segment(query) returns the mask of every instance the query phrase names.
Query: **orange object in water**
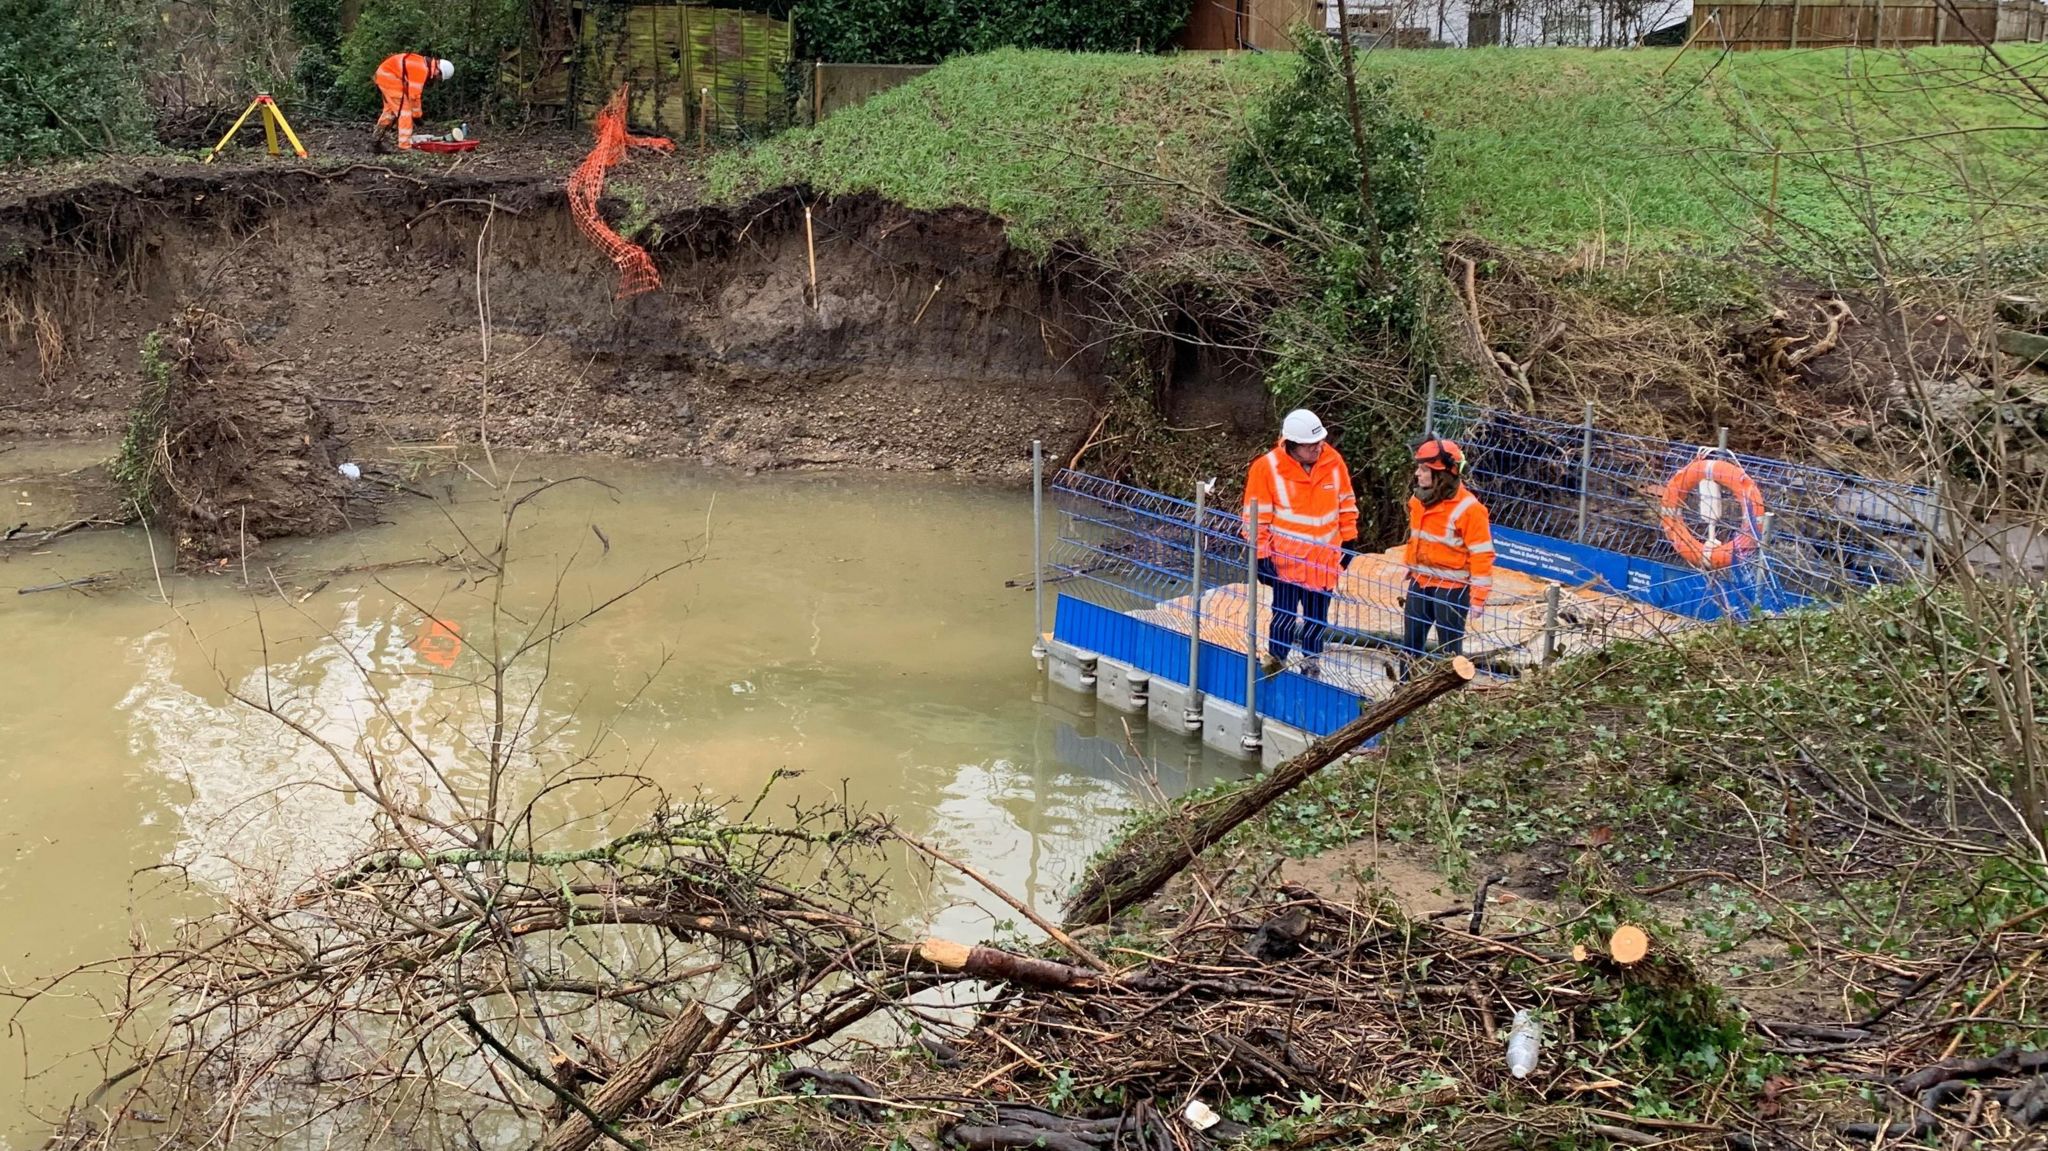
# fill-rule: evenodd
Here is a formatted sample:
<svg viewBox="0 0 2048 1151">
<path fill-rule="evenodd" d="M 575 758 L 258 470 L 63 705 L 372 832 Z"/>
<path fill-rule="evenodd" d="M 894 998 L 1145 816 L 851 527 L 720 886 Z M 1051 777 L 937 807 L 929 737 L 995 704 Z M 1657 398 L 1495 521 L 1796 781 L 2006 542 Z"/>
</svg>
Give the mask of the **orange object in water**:
<svg viewBox="0 0 2048 1151">
<path fill-rule="evenodd" d="M 459 625 L 453 622 L 430 618 L 427 626 L 415 640 L 412 646 L 426 660 L 445 670 L 452 669 L 461 651 L 462 645 Z"/>
<path fill-rule="evenodd" d="M 1717 460 L 1704 453 L 1672 476 L 1662 492 L 1661 511 L 1664 533 L 1678 555 L 1689 563 L 1708 570 L 1729 568 L 1741 554 L 1753 551 L 1757 545 L 1757 530 L 1765 515 L 1766 507 L 1759 487 L 1740 465 L 1732 460 Z M 1716 537 L 1713 526 L 1718 517 L 1723 488 L 1734 496 L 1743 524 L 1734 537 L 1723 541 Z M 1684 517 L 1684 505 L 1697 491 L 1701 497 L 1702 513 L 1710 526 L 1705 540 L 1694 533 Z"/>
<path fill-rule="evenodd" d="M 646 249 L 619 236 L 603 219 L 598 209 L 608 169 L 624 160 L 628 146 L 673 151 L 673 143 L 666 138 L 635 136 L 626 131 L 627 85 L 622 85 L 595 119 L 596 144 L 568 180 L 567 195 L 574 218 L 580 230 L 608 256 L 620 271 L 621 281 L 616 297 L 623 300 L 658 288 L 661 280 Z"/>
</svg>

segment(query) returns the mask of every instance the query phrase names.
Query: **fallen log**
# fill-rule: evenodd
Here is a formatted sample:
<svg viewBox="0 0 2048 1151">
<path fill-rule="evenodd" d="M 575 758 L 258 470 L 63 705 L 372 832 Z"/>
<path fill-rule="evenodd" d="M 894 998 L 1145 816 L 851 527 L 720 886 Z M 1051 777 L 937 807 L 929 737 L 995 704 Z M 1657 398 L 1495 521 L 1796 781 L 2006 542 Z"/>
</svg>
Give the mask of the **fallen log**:
<svg viewBox="0 0 2048 1151">
<path fill-rule="evenodd" d="M 1068 903 L 1064 926 L 1069 929 L 1109 922 L 1116 911 L 1134 906 L 1156 894 L 1202 852 L 1332 762 L 1447 692 L 1463 687 L 1476 675 L 1474 665 L 1461 656 L 1407 680 L 1388 698 L 1373 705 L 1350 724 L 1315 743 L 1264 778 L 1219 800 L 1206 801 L 1198 807 L 1178 806 L 1152 828 L 1133 836 L 1089 871 Z"/>
<path fill-rule="evenodd" d="M 660 1084 L 681 1074 L 689 1060 L 712 1034 L 713 1024 L 699 1005 L 691 1004 L 659 1032 L 647 1048 L 619 1067 L 616 1073 L 588 1099 L 588 1109 L 609 1123 L 615 1123 Z M 604 1133 L 586 1114 L 573 1112 L 547 1135 L 543 1151 L 584 1151 Z"/>
<path fill-rule="evenodd" d="M 933 938 L 924 940 L 903 950 L 902 958 L 912 965 L 945 973 L 1042 989 L 1072 991 L 1093 991 L 1115 983 L 1115 977 L 1056 961 L 1041 959 L 983 946 L 970 946 L 947 940 Z"/>
</svg>

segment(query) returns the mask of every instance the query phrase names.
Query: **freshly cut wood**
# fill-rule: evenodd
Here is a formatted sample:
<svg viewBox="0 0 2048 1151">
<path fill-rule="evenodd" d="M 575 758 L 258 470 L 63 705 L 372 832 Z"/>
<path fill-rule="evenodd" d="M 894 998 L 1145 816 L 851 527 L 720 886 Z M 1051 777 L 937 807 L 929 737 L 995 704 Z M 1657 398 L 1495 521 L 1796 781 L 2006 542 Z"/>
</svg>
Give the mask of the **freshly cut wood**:
<svg viewBox="0 0 2048 1151">
<path fill-rule="evenodd" d="M 1647 956 L 1649 949 L 1649 940 L 1645 931 L 1640 927 L 1630 924 L 1623 924 L 1614 931 L 1609 942 L 1609 955 L 1615 962 L 1625 965 L 1632 965 L 1640 962 Z"/>
<path fill-rule="evenodd" d="M 916 943 L 905 958 L 920 966 L 970 977 L 1054 990 L 1092 991 L 1114 980 L 1092 970 L 1051 960 L 1040 959 L 983 946 L 971 946 L 948 940 L 932 938 Z"/>
<path fill-rule="evenodd" d="M 649 1046 L 624 1064 L 588 1100 L 589 1109 L 613 1124 L 662 1082 L 682 1074 L 689 1060 L 712 1034 L 713 1024 L 699 1005 L 692 1003 L 659 1032 Z M 603 1134 L 584 1114 L 572 1111 L 546 1138 L 543 1151 L 583 1151 Z"/>
<path fill-rule="evenodd" d="M 1318 741 L 1267 776 L 1234 793 L 1196 805 L 1179 804 L 1156 823 L 1131 838 L 1091 869 L 1067 905 L 1065 928 L 1107 923 L 1117 911 L 1131 907 L 1154 895 L 1204 851 L 1330 763 L 1447 692 L 1466 686 L 1476 674 L 1472 662 L 1457 656 L 1447 663 L 1421 672 L 1340 730 Z"/>
</svg>

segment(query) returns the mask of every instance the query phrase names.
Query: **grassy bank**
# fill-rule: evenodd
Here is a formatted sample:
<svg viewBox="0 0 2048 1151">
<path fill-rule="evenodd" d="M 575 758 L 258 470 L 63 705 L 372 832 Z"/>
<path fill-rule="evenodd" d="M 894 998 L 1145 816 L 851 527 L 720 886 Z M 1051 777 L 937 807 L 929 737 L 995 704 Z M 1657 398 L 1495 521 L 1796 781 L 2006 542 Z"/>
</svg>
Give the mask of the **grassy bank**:
<svg viewBox="0 0 2048 1151">
<path fill-rule="evenodd" d="M 1900 53 L 1805 51 L 1730 54 L 1523 49 L 1371 53 L 1363 67 L 1387 74 L 1435 130 L 1430 210 L 1435 228 L 1505 245 L 1563 251 L 1602 237 L 1614 251 L 1727 253 L 1770 235 L 1803 262 L 1827 268 L 1867 259 L 1871 224 L 1909 255 L 1954 259 L 1984 237 L 2006 246 L 2041 234 L 2047 114 L 1974 48 L 1942 48 Z M 1211 188 L 1254 103 L 1285 74 L 1285 58 L 1098 56 L 1008 51 L 954 61 L 861 107 L 714 164 L 711 190 L 724 198 L 780 183 L 806 183 L 828 193 L 874 191 L 915 207 L 971 206 L 1004 216 L 1027 247 L 1072 238 L 1103 248 L 1126 242 L 1170 210 L 1200 210 L 1202 200 L 1154 176 Z M 2048 66 L 2048 50 L 2016 46 L 2006 57 L 2030 73 Z M 1766 228 L 1776 156 L 1776 219 Z"/>
<path fill-rule="evenodd" d="M 1101 250 L 1115 250 L 1157 222 L 1168 209 L 1193 210 L 1201 196 L 1163 181 L 1182 181 L 1206 190 L 1216 183 L 1241 125 L 1242 109 L 1285 73 L 1283 57 L 1164 57 L 1007 50 L 956 60 L 819 124 L 715 161 L 708 178 L 712 195 L 727 198 L 781 185 L 806 184 L 831 194 L 875 192 L 918 210 L 966 206 L 1006 218 L 1014 241 L 1037 252 L 1060 240 L 1078 240 Z"/>
<path fill-rule="evenodd" d="M 1795 981 L 1831 1013 L 1867 1011 L 1886 980 L 1865 963 L 1936 963 L 1991 937 L 1999 924 L 2048 901 L 2048 880 L 2015 814 L 2026 805 L 2028 743 L 2006 723 L 2014 681 L 2010 669 L 1980 653 L 2018 649 L 2038 665 L 2043 653 L 2043 600 L 2025 591 L 1980 598 L 1951 589 L 1894 589 L 1828 614 L 1801 614 L 1740 627 L 1708 627 L 1674 642 L 1622 645 L 1564 663 L 1505 689 L 1454 697 L 1389 736 L 1384 751 L 1327 772 L 1270 816 L 1255 838 L 1263 849 L 1304 856 L 1363 843 L 1435 870 L 1447 892 L 1470 891 L 1483 876 L 1505 871 L 1513 888 L 1554 904 L 1557 917 L 1616 897 L 1680 929 L 1738 990 Z M 2016 1039 L 2012 1024 L 1959 1029 L 1963 1043 L 1994 1049 Z M 1966 980 L 1965 999 L 2011 973 L 1993 964 L 1999 974 Z M 2041 1022 L 2022 1012 L 2023 1031 Z"/>
</svg>

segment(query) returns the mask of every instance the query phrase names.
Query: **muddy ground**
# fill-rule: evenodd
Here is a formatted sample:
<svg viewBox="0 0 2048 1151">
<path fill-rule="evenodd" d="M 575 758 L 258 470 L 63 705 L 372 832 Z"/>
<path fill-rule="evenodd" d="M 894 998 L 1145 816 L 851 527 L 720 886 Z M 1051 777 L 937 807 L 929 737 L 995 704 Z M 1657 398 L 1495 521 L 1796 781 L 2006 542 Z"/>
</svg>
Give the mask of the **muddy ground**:
<svg viewBox="0 0 2048 1151">
<path fill-rule="evenodd" d="M 1043 264 L 1008 247 L 1000 220 L 970 211 L 913 213 L 871 198 L 811 199 L 791 190 L 736 207 L 697 204 L 688 159 L 635 155 L 613 178 L 629 199 L 606 201 L 607 216 L 648 245 L 664 280 L 659 291 L 619 302 L 615 269 L 573 224 L 561 180 L 582 154 L 581 136 L 538 137 L 456 158 L 370 157 L 351 129 L 307 132 L 317 163 L 269 159 L 253 148 L 218 166 L 170 156 L 13 174 L 0 180 L 0 436 L 119 436 L 136 393 L 138 350 L 148 332 L 193 305 L 238 324 L 257 366 L 302 388 L 342 416 L 353 452 L 428 441 L 679 458 L 741 468 L 857 466 L 1022 477 L 1035 438 L 1058 460 L 1078 448 L 1100 413 L 1106 341 L 1087 293 L 1056 259 Z M 1196 376 L 1175 385 L 1204 418 L 1263 432 L 1264 398 L 1257 390 Z"/>
</svg>

